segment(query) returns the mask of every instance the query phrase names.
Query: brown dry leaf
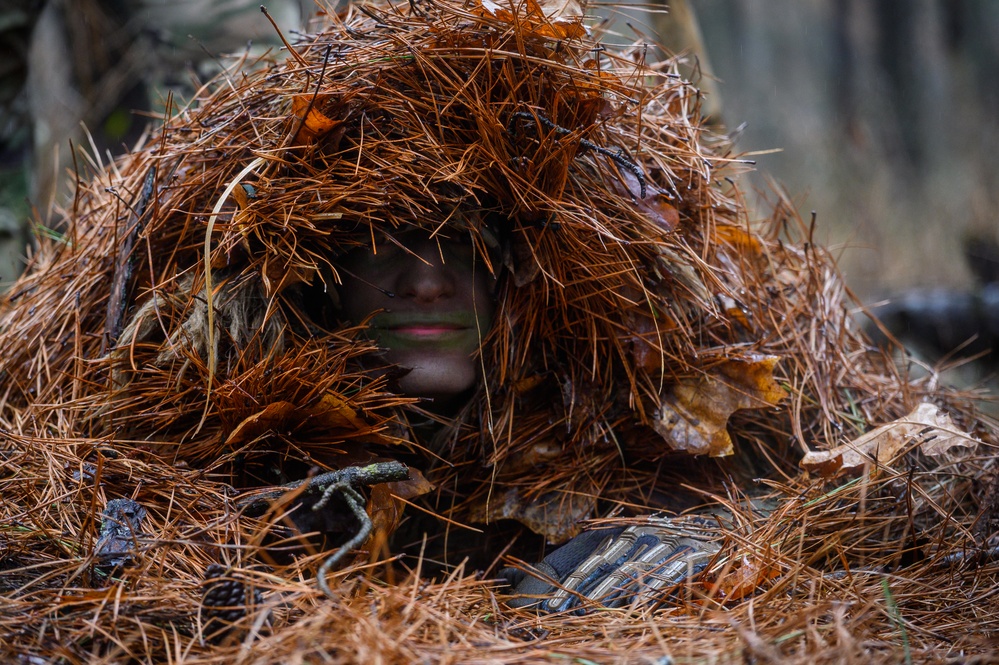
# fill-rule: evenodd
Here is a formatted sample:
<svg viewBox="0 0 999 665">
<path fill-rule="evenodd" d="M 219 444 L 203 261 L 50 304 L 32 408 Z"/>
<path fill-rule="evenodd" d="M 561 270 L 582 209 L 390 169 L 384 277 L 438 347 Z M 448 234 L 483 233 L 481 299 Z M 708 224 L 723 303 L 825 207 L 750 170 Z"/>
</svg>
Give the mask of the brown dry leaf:
<svg viewBox="0 0 999 665">
<path fill-rule="evenodd" d="M 711 597 L 723 601 L 733 601 L 741 599 L 756 592 L 761 585 L 780 576 L 780 569 L 767 560 L 760 557 L 744 555 L 733 562 L 731 566 L 727 568 L 724 576 L 716 579 L 706 579 L 701 582 Z"/>
<path fill-rule="evenodd" d="M 282 401 L 268 404 L 263 410 L 244 419 L 230 433 L 226 441 L 226 446 L 237 447 L 265 435 L 268 431 L 273 431 L 279 428 L 287 429 L 290 422 L 294 419 L 296 426 L 300 421 L 300 416 L 297 412 L 296 406 L 288 402 Z"/>
<path fill-rule="evenodd" d="M 617 170 L 622 179 L 610 178 L 609 183 L 616 192 L 623 195 L 632 197 L 636 207 L 643 212 L 648 220 L 654 222 L 665 232 L 673 232 L 679 224 L 679 212 L 672 204 L 666 193 L 649 182 L 645 183 L 646 195 L 642 197 L 642 185 L 637 176 L 628 169 L 621 168 Z"/>
<path fill-rule="evenodd" d="M 566 541 L 581 532 L 580 522 L 592 516 L 596 505 L 596 498 L 580 493 L 551 492 L 532 500 L 527 499 L 514 487 L 501 496 L 493 496 L 488 503 L 484 500 L 472 507 L 469 516 L 469 521 L 486 524 L 502 519 L 511 519 L 519 521 L 535 533 L 545 536 L 549 543 L 558 544 Z"/>
<path fill-rule="evenodd" d="M 285 261 L 268 254 L 264 258 L 260 276 L 264 286 L 265 293 L 269 296 L 284 290 L 295 284 L 311 282 L 317 270 L 291 266 Z"/>
<path fill-rule="evenodd" d="M 514 381 L 513 388 L 516 394 L 521 395 L 525 394 L 539 385 L 544 381 L 545 377 L 543 374 L 537 374 Z"/>
<path fill-rule="evenodd" d="M 523 234 L 518 234 L 513 238 L 504 254 L 504 264 L 512 274 L 515 285 L 519 288 L 531 283 L 541 272 L 541 268 L 530 245 L 530 239 Z"/>
<path fill-rule="evenodd" d="M 675 230 L 679 223 L 679 212 L 669 201 L 665 194 L 659 192 L 655 192 L 643 199 L 638 200 L 637 204 L 640 210 L 646 213 L 647 218 L 654 221 L 666 230 Z"/>
<path fill-rule="evenodd" d="M 714 456 L 730 455 L 734 452 L 731 438 L 726 428 L 729 417 L 736 411 L 743 409 L 760 408 L 776 405 L 786 397 L 786 393 L 772 376 L 779 358 L 775 356 L 750 356 L 745 358 L 728 360 L 701 377 L 688 380 L 673 386 L 662 402 L 657 420 L 653 422 L 653 427 L 675 450 Z"/>
<path fill-rule="evenodd" d="M 274 431 L 290 432 L 306 424 L 331 430 L 343 430 L 358 432 L 369 428 L 368 424 L 364 422 L 347 402 L 334 394 L 328 393 L 313 407 L 301 407 L 285 401 L 270 403 L 262 410 L 246 418 L 237 425 L 227 437 L 226 446 L 235 447 L 247 443 Z"/>
<path fill-rule="evenodd" d="M 586 31 L 582 24 L 583 4 L 578 0 L 544 0 L 540 3 L 536 0 L 528 0 L 522 7 L 526 10 L 518 23 L 519 27 L 534 35 L 560 39 L 585 37 Z M 517 18 L 512 10 L 493 0 L 479 0 L 477 8 L 480 14 L 514 23 Z"/>
<path fill-rule="evenodd" d="M 319 104 L 328 99 L 327 95 L 302 94 L 293 96 L 292 101 L 292 112 L 301 124 L 292 142 L 296 145 L 313 142 L 319 136 L 328 132 L 338 126 L 340 122 L 329 118 L 316 108 Z"/>
<path fill-rule="evenodd" d="M 345 429 L 362 430 L 369 426 L 357 414 L 347 401 L 332 393 L 327 393 L 322 398 L 319 403 L 309 414 L 313 424 L 332 429 Z"/>
<path fill-rule="evenodd" d="M 979 440 L 957 429 L 948 414 L 940 410 L 936 405 L 924 401 L 906 416 L 895 421 L 879 427 L 846 444 L 827 451 L 809 452 L 799 463 L 804 470 L 823 476 L 830 476 L 862 469 L 868 465 L 882 466 L 889 464 L 902 452 L 918 447 L 929 456 L 941 456 L 955 446 L 968 447 L 977 445 Z"/>
<path fill-rule="evenodd" d="M 392 534 L 400 523 L 405 505 L 405 500 L 409 500 L 432 491 L 434 487 L 417 469 L 410 467 L 408 480 L 385 483 L 372 486 L 366 509 L 372 521 L 372 533 L 369 541 L 376 544 L 373 551 Z"/>
<path fill-rule="evenodd" d="M 667 361 L 664 357 L 661 348 L 660 338 L 664 333 L 668 333 L 677 329 L 678 325 L 675 320 L 663 312 L 657 311 L 654 319 L 643 312 L 634 314 L 628 317 L 627 325 L 630 333 L 621 339 L 627 343 L 631 358 L 634 366 L 649 371 L 656 371 L 661 369 Z"/>
</svg>

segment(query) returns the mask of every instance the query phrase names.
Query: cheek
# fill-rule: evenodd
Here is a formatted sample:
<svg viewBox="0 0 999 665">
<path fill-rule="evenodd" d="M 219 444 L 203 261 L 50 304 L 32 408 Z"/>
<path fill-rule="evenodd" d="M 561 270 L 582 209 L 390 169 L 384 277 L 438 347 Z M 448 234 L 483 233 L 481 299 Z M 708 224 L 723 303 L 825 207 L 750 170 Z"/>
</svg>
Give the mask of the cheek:
<svg viewBox="0 0 999 665">
<path fill-rule="evenodd" d="M 471 294 L 471 299 L 483 336 L 491 327 L 496 305 L 494 296 L 496 281 L 491 275 L 477 275 L 474 281 Z"/>
<path fill-rule="evenodd" d="M 391 291 L 384 284 L 392 279 L 387 270 L 374 270 L 366 265 L 354 266 L 349 263 L 344 263 L 344 269 L 339 272 L 342 283 L 337 287 L 339 295 L 341 316 L 352 323 L 359 323 L 374 311 L 387 307 L 386 302 L 390 300 L 386 293 Z"/>
<path fill-rule="evenodd" d="M 360 323 L 375 309 L 373 305 L 364 298 L 360 296 L 360 285 L 352 280 L 344 280 L 344 282 L 340 287 L 340 297 L 341 307 L 340 309 L 342 317 L 351 323 Z"/>
</svg>

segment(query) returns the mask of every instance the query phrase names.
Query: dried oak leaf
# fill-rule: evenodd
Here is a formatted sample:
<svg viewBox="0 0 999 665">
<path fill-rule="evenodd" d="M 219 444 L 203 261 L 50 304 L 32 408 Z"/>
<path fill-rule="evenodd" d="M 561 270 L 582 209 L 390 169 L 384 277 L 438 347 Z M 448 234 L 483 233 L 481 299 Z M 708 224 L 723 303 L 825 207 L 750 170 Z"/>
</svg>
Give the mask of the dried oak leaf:
<svg viewBox="0 0 999 665">
<path fill-rule="evenodd" d="M 827 451 L 809 452 L 799 463 L 803 469 L 821 476 L 830 476 L 860 470 L 869 465 L 880 466 L 888 465 L 902 453 L 918 447 L 924 454 L 936 457 L 944 454 L 955 446 L 970 447 L 977 445 L 979 440 L 968 434 L 957 429 L 949 415 L 931 403 L 923 402 L 904 417 L 875 429 L 850 442 Z"/>
<path fill-rule="evenodd" d="M 717 456 L 733 454 L 733 444 L 726 428 L 729 417 L 736 411 L 743 409 L 763 408 L 777 404 L 788 395 L 774 378 L 773 373 L 779 357 L 755 355 L 725 361 L 702 376 L 683 381 L 673 386 L 663 400 L 653 427 L 675 450 L 698 454 Z"/>
</svg>

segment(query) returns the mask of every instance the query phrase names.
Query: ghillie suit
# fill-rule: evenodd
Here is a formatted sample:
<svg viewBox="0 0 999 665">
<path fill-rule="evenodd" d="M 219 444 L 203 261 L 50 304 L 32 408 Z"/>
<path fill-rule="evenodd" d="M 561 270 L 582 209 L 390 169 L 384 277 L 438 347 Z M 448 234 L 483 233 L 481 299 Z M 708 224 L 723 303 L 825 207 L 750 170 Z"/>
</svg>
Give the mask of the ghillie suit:
<svg viewBox="0 0 999 665">
<path fill-rule="evenodd" d="M 782 208 L 763 233 L 750 229 L 726 143 L 701 131 L 696 88 L 670 75 L 670 64 L 646 64 L 640 47 L 613 54 L 588 42 L 577 18 L 547 18 L 540 6 L 416 4 L 352 10 L 297 45 L 287 59 L 253 75 L 225 77 L 197 108 L 177 112 L 142 149 L 80 186 L 62 237 L 45 241 L 3 306 L 0 340 L 3 373 L 5 598 L 4 641 L 18 653 L 82 660 L 280 661 L 328 656 L 341 661 L 528 660 L 536 653 L 610 659 L 734 651 L 776 659 L 937 653 L 976 650 L 997 629 L 995 594 L 970 602 L 965 595 L 997 581 L 989 540 L 997 522 L 991 459 L 965 431 L 992 443 L 995 438 L 960 401 L 928 384 L 908 384 L 851 329 L 842 286 L 827 256 L 810 244 L 796 247 L 794 221 Z M 660 615 L 606 612 L 586 620 L 550 616 L 544 629 L 571 643 L 541 640 L 496 604 L 493 588 L 460 566 L 432 585 L 415 572 L 399 586 L 367 585 L 356 564 L 338 574 L 331 602 L 316 591 L 310 577 L 327 553 L 283 536 L 299 492 L 279 492 L 265 511 L 252 511 L 273 484 L 303 478 L 312 464 L 326 471 L 399 457 L 412 464 L 408 481 L 375 484 L 364 498 L 376 533 L 366 548 L 377 558 L 403 516 L 430 512 L 444 537 L 500 521 L 519 523 L 556 544 L 575 534 L 582 519 L 720 503 L 719 555 L 703 579 L 672 596 Z M 360 328 L 337 325 L 337 257 L 373 242 L 403 242 L 411 229 L 469 239 L 497 281 L 495 322 L 482 342 L 482 384 L 457 416 L 424 441 L 420 404 L 392 392 L 392 378 L 366 369 L 373 347 Z M 814 453 L 804 461 L 816 474 L 861 473 L 861 479 L 833 485 L 794 472 L 794 449 L 830 449 L 883 422 L 853 449 Z M 755 475 L 782 501 L 765 515 L 751 510 L 741 494 Z M 327 528 L 352 530 L 345 497 Z M 211 646 L 203 638 L 212 632 L 255 647 Z M 928 585 L 936 584 L 932 605 L 949 607 L 944 619 L 925 612 Z M 957 635 L 949 627 L 972 620 L 976 632 Z M 214 630 L 228 621 L 249 632 Z"/>
</svg>

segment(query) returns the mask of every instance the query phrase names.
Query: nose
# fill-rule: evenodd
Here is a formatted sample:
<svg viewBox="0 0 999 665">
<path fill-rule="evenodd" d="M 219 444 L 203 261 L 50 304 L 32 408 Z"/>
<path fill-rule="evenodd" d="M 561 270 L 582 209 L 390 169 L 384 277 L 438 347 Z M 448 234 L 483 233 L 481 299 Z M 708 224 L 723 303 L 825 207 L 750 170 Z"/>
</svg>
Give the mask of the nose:
<svg viewBox="0 0 999 665">
<path fill-rule="evenodd" d="M 442 263 L 437 243 L 429 241 L 410 248 L 412 254 L 406 254 L 404 259 L 405 263 L 400 269 L 396 286 L 397 295 L 410 298 L 420 302 L 430 303 L 442 298 L 448 298 L 454 295 L 455 289 L 454 275 L 450 269 Z"/>
</svg>

